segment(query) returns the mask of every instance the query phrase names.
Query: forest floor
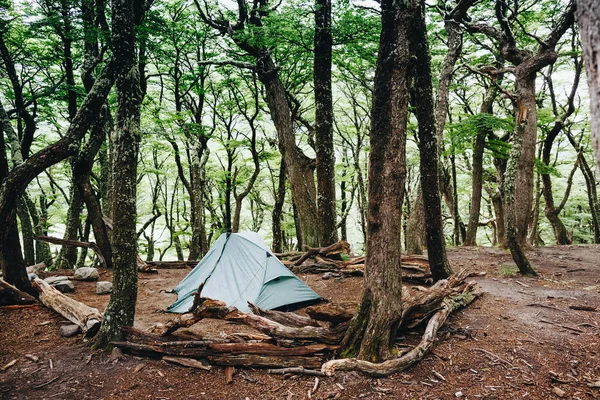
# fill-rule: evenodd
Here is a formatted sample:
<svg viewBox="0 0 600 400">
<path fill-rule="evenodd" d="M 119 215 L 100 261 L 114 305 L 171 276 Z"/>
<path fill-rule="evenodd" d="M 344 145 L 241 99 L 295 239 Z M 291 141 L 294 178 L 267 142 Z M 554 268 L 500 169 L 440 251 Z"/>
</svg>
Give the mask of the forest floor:
<svg viewBox="0 0 600 400">
<path fill-rule="evenodd" d="M 535 279 L 517 276 L 509 253 L 500 249 L 480 248 L 453 248 L 448 251 L 453 268 L 487 272 L 487 276 L 476 278 L 484 295 L 469 307 L 456 313 L 442 329 L 433 351 L 410 370 L 380 379 L 372 379 L 356 373 L 338 373 L 335 377 L 322 378 L 313 399 L 335 398 L 348 399 L 550 399 L 554 398 L 587 399 L 600 398 L 600 245 L 538 248 L 527 253 L 540 276 Z M 68 322 L 44 306 L 26 309 L 0 310 L 0 369 L 16 359 L 15 364 L 0 372 L 0 399 L 255 399 L 306 399 L 315 382 L 315 377 L 300 376 L 284 377 L 253 369 L 237 369 L 232 384 L 226 384 L 224 368 L 214 367 L 209 372 L 181 367 L 155 360 L 127 355 L 118 356 L 92 351 L 81 337 L 65 338 L 58 335 L 59 326 Z M 160 270 L 157 275 L 140 274 L 136 326 L 142 329 L 167 320 L 173 315 L 157 312 L 174 301 L 175 295 L 167 293 L 187 274 L 188 270 Z M 301 275 L 302 279 L 321 295 L 334 301 L 358 301 L 361 293 L 362 278 L 322 280 L 320 275 Z M 95 295 L 95 283 L 76 282 L 76 291 L 71 296 L 102 311 L 110 297 Z M 198 330 L 238 332 L 249 328 L 206 319 L 193 328 Z M 593 306 L 599 311 L 572 310 L 570 306 Z M 100 280 L 110 280 L 110 271 L 101 271 Z M 39 357 L 37 363 L 26 357 L 26 353 Z"/>
</svg>

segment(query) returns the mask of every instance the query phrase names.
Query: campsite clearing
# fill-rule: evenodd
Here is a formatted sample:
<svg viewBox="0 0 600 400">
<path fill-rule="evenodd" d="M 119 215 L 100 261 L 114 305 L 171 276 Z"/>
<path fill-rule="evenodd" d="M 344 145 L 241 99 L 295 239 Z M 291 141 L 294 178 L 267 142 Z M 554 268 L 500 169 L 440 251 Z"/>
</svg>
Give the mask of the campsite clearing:
<svg viewBox="0 0 600 400">
<path fill-rule="evenodd" d="M 87 399 L 253 399 L 308 398 L 421 399 L 454 398 L 459 391 L 464 398 L 507 399 L 517 398 L 536 399 L 567 398 L 591 399 L 600 397 L 600 389 L 594 386 L 600 379 L 600 313 L 591 309 L 600 310 L 600 267 L 597 262 L 600 245 L 551 247 L 532 250 L 529 254 L 540 274 L 539 278 L 516 277 L 509 253 L 498 249 L 480 248 L 450 249 L 449 255 L 455 269 L 467 268 L 472 272 L 486 271 L 487 276 L 474 278 L 486 294 L 465 310 L 458 312 L 442 330 L 433 352 L 413 368 L 385 379 L 371 379 L 355 373 L 339 373 L 333 378 L 294 376 L 269 375 L 264 370 L 236 368 L 231 385 L 227 383 L 225 368 L 213 367 L 211 371 L 188 368 L 155 360 L 125 355 L 91 352 L 80 336 L 69 338 L 60 337 L 57 330 L 67 321 L 44 307 L 0 310 L 0 367 L 17 361 L 0 373 L 0 399 Z M 177 296 L 164 292 L 173 289 L 189 271 L 183 269 L 161 270 L 156 275 L 141 274 L 135 326 L 145 330 L 155 323 L 168 321 L 174 315 L 162 312 Z M 357 301 L 361 295 L 362 277 L 323 280 L 320 274 L 299 276 L 319 294 L 338 303 Z M 216 320 L 204 320 L 190 328 L 204 334 L 254 332 L 249 327 Z M 110 297 L 95 295 L 95 283 L 76 281 L 76 291 L 69 295 L 92 307 L 103 309 Z M 111 271 L 100 270 L 100 280 L 111 280 Z M 399 342 L 399 346 L 415 343 L 410 335 Z"/>
</svg>

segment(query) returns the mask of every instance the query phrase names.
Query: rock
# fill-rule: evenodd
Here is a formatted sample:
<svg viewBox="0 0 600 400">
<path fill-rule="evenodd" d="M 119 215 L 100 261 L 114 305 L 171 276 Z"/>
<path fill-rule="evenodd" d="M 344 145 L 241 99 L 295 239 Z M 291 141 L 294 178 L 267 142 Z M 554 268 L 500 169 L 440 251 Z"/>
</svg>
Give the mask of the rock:
<svg viewBox="0 0 600 400">
<path fill-rule="evenodd" d="M 563 390 L 557 387 L 553 387 L 553 393 L 557 395 L 557 396 L 562 398 L 563 397 L 566 395 L 566 392 Z"/>
<path fill-rule="evenodd" d="M 105 281 L 101 281 L 96 283 L 96 294 L 100 295 L 105 294 L 107 294 L 111 293 L 113 284 L 111 283 L 113 282 Z"/>
<path fill-rule="evenodd" d="M 91 281 L 98 280 L 99 276 L 97 269 L 92 267 L 83 267 L 75 270 L 74 277 L 75 280 L 84 281 Z"/>
<path fill-rule="evenodd" d="M 323 280 L 327 280 L 331 278 L 332 277 L 332 273 L 330 272 L 325 272 L 322 276 L 322 278 Z"/>
<path fill-rule="evenodd" d="M 76 289 L 74 285 L 67 276 L 55 276 L 53 277 L 49 277 L 45 279 L 45 281 L 61 292 L 64 293 L 72 292 Z"/>
<path fill-rule="evenodd" d="M 116 347 L 114 347 L 111 352 L 110 357 L 111 360 L 115 361 L 120 359 L 121 357 L 122 359 L 123 354 L 120 348 Z"/>
<path fill-rule="evenodd" d="M 455 397 L 459 398 L 463 397 L 463 393 L 460 391 L 459 391 L 455 393 Z"/>
<path fill-rule="evenodd" d="M 77 325 L 65 325 L 60 327 L 60 331 L 59 332 L 61 336 L 66 337 L 71 337 L 79 333 L 81 328 Z"/>
<path fill-rule="evenodd" d="M 76 289 L 72 281 L 68 280 L 63 280 L 52 284 L 52 286 L 62 293 L 67 293 L 72 292 Z"/>
<path fill-rule="evenodd" d="M 62 281 L 69 280 L 69 277 L 65 276 L 54 276 L 43 279 L 49 284 L 53 285 L 58 282 Z"/>
</svg>

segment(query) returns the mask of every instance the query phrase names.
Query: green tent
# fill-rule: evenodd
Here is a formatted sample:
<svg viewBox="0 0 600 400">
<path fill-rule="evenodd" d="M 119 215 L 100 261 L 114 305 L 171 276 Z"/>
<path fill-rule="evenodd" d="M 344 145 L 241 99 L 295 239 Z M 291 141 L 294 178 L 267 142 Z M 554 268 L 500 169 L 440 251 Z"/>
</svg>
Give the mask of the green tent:
<svg viewBox="0 0 600 400">
<path fill-rule="evenodd" d="M 202 260 L 198 264 L 182 281 L 175 289 L 179 299 L 168 308 L 169 312 L 182 313 L 188 312 L 193 303 L 193 294 L 203 282 L 202 296 L 223 301 L 228 305 L 233 306 L 244 312 L 249 312 L 248 301 L 264 309 L 274 309 L 302 305 L 321 300 L 320 296 L 316 293 L 279 261 L 268 248 L 258 234 L 251 232 L 222 234 Z"/>
</svg>

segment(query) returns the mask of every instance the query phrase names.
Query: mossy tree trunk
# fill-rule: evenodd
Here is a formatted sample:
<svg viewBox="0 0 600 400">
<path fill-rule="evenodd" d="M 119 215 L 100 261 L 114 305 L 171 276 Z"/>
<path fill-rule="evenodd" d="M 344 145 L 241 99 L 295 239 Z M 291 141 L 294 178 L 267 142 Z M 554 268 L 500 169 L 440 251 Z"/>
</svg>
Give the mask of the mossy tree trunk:
<svg viewBox="0 0 600 400">
<path fill-rule="evenodd" d="M 114 228 L 113 249 L 113 289 L 110 300 L 104 312 L 103 322 L 95 343 L 96 347 L 103 348 L 110 347 L 110 342 L 122 338 L 121 327 L 133 325 L 137 295 L 137 233 L 136 224 L 137 212 L 136 208 L 137 164 L 141 136 L 140 125 L 140 110 L 142 99 L 142 91 L 140 85 L 140 74 L 137 63 L 135 25 L 140 22 L 143 15 L 144 4 L 123 0 L 112 0 L 112 51 L 118 66 L 116 83 L 118 99 L 113 166 L 113 186 L 112 211 Z"/>
<path fill-rule="evenodd" d="M 418 1 L 399 1 L 383 0 L 381 4 L 382 12 L 382 28 L 375 76 L 370 136 L 367 243 L 366 248 L 365 286 L 359 307 L 342 343 L 344 356 L 356 356 L 362 360 L 379 361 L 387 357 L 401 319 L 402 306 L 401 301 L 401 217 L 406 175 L 406 161 L 405 154 L 408 108 L 409 66 L 409 38 L 415 19 L 421 15 Z"/>
</svg>

